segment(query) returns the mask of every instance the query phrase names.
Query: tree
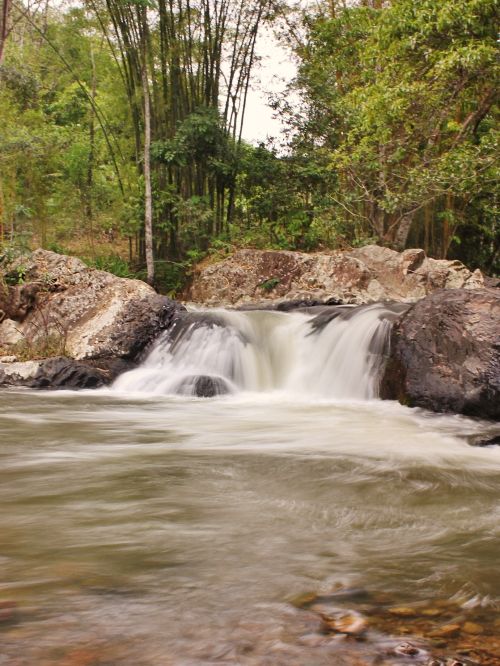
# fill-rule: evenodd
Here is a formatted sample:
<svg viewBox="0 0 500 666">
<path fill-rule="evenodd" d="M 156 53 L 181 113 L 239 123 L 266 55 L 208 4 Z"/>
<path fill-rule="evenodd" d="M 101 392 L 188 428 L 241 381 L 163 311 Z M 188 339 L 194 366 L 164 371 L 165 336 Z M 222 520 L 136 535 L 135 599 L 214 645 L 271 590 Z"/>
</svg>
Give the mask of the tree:
<svg viewBox="0 0 500 666">
<path fill-rule="evenodd" d="M 14 4 L 8 48 L 0 73 L 0 117 L 0 185 L 3 192 L 4 208 L 2 218 L 3 239 L 11 241 L 34 232 L 43 247 L 59 241 L 62 236 L 86 234 L 92 246 L 95 233 L 115 225 L 123 214 L 123 201 L 116 167 L 128 129 L 125 115 L 119 110 L 123 100 L 115 83 L 116 69 L 110 56 L 102 47 L 102 40 L 84 11 L 77 9 L 49 12 L 46 16 L 37 12 L 37 6 L 21 9 Z M 106 120 L 107 113 L 115 118 L 115 127 Z M 109 142 L 114 152 L 113 156 L 109 149 Z"/>
<path fill-rule="evenodd" d="M 0 7 L 0 67 L 3 60 L 6 41 L 10 31 L 9 25 L 10 12 L 12 4 L 12 0 L 1 0 Z"/>
<path fill-rule="evenodd" d="M 455 232 L 471 213 L 471 207 L 480 205 L 482 191 L 491 191 L 495 177 L 494 164 L 496 141 L 493 121 L 496 101 L 494 81 L 498 79 L 495 20 L 497 10 L 495 0 L 427 0 L 417 3 L 407 0 L 394 0 L 390 4 L 364 3 L 354 6 L 331 3 L 319 14 L 303 17 L 308 33 L 305 45 L 297 50 L 300 66 L 296 86 L 301 90 L 305 113 L 291 116 L 299 132 L 299 141 L 308 135 L 312 142 L 330 151 L 330 168 L 337 176 L 337 191 L 332 193 L 345 220 L 363 227 L 366 235 L 399 249 L 405 247 L 409 234 L 418 235 L 418 227 L 427 228 L 425 245 L 435 253 L 446 256 Z M 439 229 L 439 243 L 436 232 L 431 244 L 430 225 Z"/>
<path fill-rule="evenodd" d="M 146 158 L 141 159 L 144 131 L 146 125 L 145 110 L 149 108 L 151 135 L 151 179 L 155 203 L 153 210 L 155 255 L 161 259 L 175 260 L 182 256 L 190 244 L 206 249 L 211 237 L 227 229 L 233 215 L 241 131 L 251 72 L 254 62 L 258 29 L 266 8 L 267 0 L 177 0 L 159 0 L 157 7 L 120 0 L 106 0 L 106 6 L 110 24 L 96 3 L 91 4 L 111 45 L 117 45 L 116 58 L 121 68 L 134 128 L 137 162 L 147 187 Z M 203 204 L 210 215 L 198 215 L 196 229 L 192 229 L 193 205 Z M 143 72 L 147 72 L 147 86 Z"/>
</svg>

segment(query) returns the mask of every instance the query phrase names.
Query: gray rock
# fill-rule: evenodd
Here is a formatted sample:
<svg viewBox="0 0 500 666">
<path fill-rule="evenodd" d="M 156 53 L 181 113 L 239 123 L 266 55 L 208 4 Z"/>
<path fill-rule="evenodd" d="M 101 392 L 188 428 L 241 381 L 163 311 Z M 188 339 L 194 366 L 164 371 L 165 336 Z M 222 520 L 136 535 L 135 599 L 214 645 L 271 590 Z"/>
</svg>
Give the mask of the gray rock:
<svg viewBox="0 0 500 666">
<path fill-rule="evenodd" d="M 491 419 L 500 419 L 500 289 L 484 289 L 476 290 L 454 289 L 437 291 L 414 305 L 395 325 L 392 332 L 390 356 L 381 385 L 382 398 L 397 399 L 404 404 L 422 407 L 436 411 L 451 411 Z"/>
<path fill-rule="evenodd" d="M 0 346 L 6 349 L 17 344 L 23 340 L 23 336 L 19 329 L 19 323 L 9 318 L 5 318 L 0 324 Z"/>
<path fill-rule="evenodd" d="M 51 336 L 60 339 L 67 355 L 78 360 L 111 357 L 134 359 L 162 329 L 168 327 L 180 306 L 166 297 L 158 294 L 148 285 L 141 281 L 119 278 L 106 272 L 89 268 L 79 259 L 39 249 L 16 261 L 23 269 L 26 285 L 11 287 L 4 299 L 9 321 L 14 321 L 14 328 L 30 347 Z M 0 347 L 15 344 L 12 323 L 0 329 Z M 5 274 L 20 271 L 14 262 L 3 269 Z"/>
<path fill-rule="evenodd" d="M 390 249 L 373 245 L 351 250 L 309 254 L 285 251 L 239 250 L 223 261 L 202 268 L 195 273 L 193 281 L 186 295 L 187 300 L 208 305 L 232 305 L 247 307 L 252 304 L 275 303 L 283 301 L 361 304 L 385 300 L 413 302 L 440 288 L 482 288 L 484 276 L 478 271 L 470 272 L 461 262 L 429 259 L 421 249 L 412 249 L 399 253 Z"/>
</svg>

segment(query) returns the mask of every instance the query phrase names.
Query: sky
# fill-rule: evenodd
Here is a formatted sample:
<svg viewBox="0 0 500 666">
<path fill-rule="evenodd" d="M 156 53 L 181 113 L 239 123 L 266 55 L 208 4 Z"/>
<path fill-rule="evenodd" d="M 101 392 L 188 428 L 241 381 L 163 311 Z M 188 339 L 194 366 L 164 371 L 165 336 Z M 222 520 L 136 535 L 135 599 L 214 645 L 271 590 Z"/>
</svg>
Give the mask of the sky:
<svg viewBox="0 0 500 666">
<path fill-rule="evenodd" d="M 278 42 L 271 30 L 267 29 L 260 35 L 257 45 L 257 51 L 261 61 L 255 71 L 251 88 L 248 95 L 246 112 L 243 130 L 243 138 L 255 144 L 265 141 L 267 137 L 276 137 L 281 134 L 282 128 L 280 121 L 275 117 L 275 112 L 268 105 L 269 94 L 283 91 L 287 84 L 294 76 L 296 69 L 289 53 Z"/>
</svg>

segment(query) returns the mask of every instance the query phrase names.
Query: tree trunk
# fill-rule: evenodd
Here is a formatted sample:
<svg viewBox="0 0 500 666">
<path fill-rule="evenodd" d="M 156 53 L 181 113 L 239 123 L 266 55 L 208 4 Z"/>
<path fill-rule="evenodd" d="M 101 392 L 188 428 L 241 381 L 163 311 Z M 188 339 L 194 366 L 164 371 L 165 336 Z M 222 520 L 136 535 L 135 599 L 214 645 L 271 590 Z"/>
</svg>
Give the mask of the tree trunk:
<svg viewBox="0 0 500 666">
<path fill-rule="evenodd" d="M 154 266 L 153 243 L 152 212 L 152 199 L 151 176 L 150 154 L 151 136 L 151 118 L 149 89 L 146 58 L 143 63 L 142 76 L 142 81 L 144 104 L 144 171 L 145 193 L 145 250 L 147 274 L 147 282 L 152 285 L 154 282 Z"/>
<path fill-rule="evenodd" d="M 3 60 L 4 54 L 5 43 L 9 33 L 8 25 L 9 17 L 11 6 L 11 0 L 2 0 L 1 12 L 0 19 L 0 66 Z"/>
<path fill-rule="evenodd" d="M 85 213 L 87 220 L 89 237 L 92 257 L 94 257 L 95 251 L 94 244 L 93 213 L 92 198 L 94 174 L 95 148 L 95 113 L 96 81 L 96 71 L 94 53 L 91 45 L 90 54 L 92 70 L 91 94 L 92 102 L 90 106 L 89 135 L 89 152 L 87 170 L 85 205 Z"/>
<path fill-rule="evenodd" d="M 397 251 L 402 251 L 406 248 L 406 244 L 413 220 L 414 214 L 406 214 L 401 220 L 397 228 L 395 233 L 393 246 Z"/>
<path fill-rule="evenodd" d="M 4 246 L 5 240 L 5 220 L 6 216 L 5 209 L 5 202 L 3 192 L 3 185 L 0 177 L 0 248 Z"/>
</svg>

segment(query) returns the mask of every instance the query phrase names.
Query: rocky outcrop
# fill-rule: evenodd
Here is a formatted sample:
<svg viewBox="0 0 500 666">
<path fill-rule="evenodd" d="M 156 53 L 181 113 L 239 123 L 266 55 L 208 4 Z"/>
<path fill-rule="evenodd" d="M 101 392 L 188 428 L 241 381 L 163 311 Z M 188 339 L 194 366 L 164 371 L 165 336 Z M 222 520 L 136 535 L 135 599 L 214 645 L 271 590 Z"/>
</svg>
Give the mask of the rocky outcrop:
<svg viewBox="0 0 500 666">
<path fill-rule="evenodd" d="M 419 249 L 407 250 L 401 253 L 378 246 L 367 246 L 361 248 L 340 252 L 306 254 L 297 252 L 281 251 L 239 250 L 223 261 L 202 267 L 195 273 L 192 284 L 186 295 L 187 300 L 208 305 L 243 305 L 281 301 L 323 302 L 327 301 L 358 304 L 387 300 L 413 302 L 440 288 L 460 288 L 475 289 L 483 286 L 483 276 L 479 271 L 471 272 L 461 262 L 430 259 Z"/>
<path fill-rule="evenodd" d="M 17 259 L 2 267 L 4 277 L 0 285 L 0 385 L 20 385 L 38 387 L 93 387 L 108 383 L 121 371 L 125 370 L 160 331 L 168 327 L 182 306 L 155 292 L 153 288 L 141 281 L 119 278 L 106 272 L 89 268 L 79 259 L 43 250 L 36 250 L 28 256 Z M 16 363 L 17 357 L 36 358 L 51 356 L 56 358 Z"/>
<path fill-rule="evenodd" d="M 0 346 L 7 350 L 22 341 L 35 348 L 49 338 L 59 341 L 66 355 L 77 360 L 108 357 L 133 359 L 163 328 L 168 326 L 179 306 L 166 297 L 158 295 L 150 286 L 138 280 L 119 278 L 109 273 L 89 268 L 79 259 L 37 249 L 30 256 L 19 259 L 5 268 L 7 283 L 3 288 L 0 303 L 0 316 L 3 320 L 0 325 Z M 8 286 L 9 276 L 21 274 L 24 284 Z"/>
<path fill-rule="evenodd" d="M 381 397 L 391 399 L 397 399 L 404 404 L 421 407 L 436 411 L 450 411 L 492 419 L 500 419 L 500 289 L 489 289 L 477 290 L 440 290 L 415 304 L 395 325 L 392 332 L 390 356 L 381 385 Z"/>
</svg>

